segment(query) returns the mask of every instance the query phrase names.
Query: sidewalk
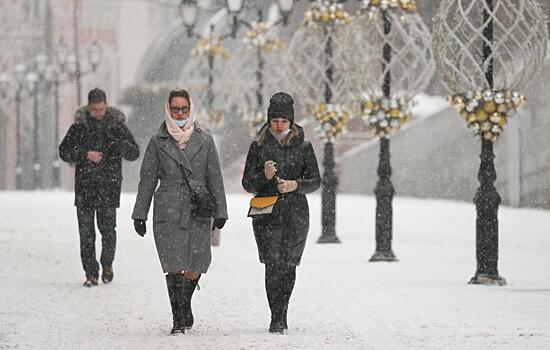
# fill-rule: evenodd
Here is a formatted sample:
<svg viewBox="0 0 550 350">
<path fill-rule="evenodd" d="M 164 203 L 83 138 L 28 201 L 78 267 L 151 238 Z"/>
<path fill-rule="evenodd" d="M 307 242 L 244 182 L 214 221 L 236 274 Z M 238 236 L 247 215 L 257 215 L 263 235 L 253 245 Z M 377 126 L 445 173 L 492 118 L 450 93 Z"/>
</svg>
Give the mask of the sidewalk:
<svg viewBox="0 0 550 350">
<path fill-rule="evenodd" d="M 289 333 L 283 336 L 268 334 L 269 313 L 263 285 L 263 266 L 259 264 L 249 219 L 245 218 L 248 199 L 246 195 L 229 195 L 230 220 L 221 235 L 221 246 L 213 249 L 213 260 L 210 271 L 201 280 L 201 289 L 194 295 L 195 326 L 187 335 L 169 336 L 171 313 L 164 279 L 156 253 L 150 223 L 145 239 L 133 232 L 130 216 L 135 195 L 124 193 L 118 215 L 118 241 L 114 283 L 89 289 L 81 286 L 84 278 L 80 263 L 73 193 L 63 192 L 0 192 L 0 349 L 102 349 L 385 349 L 550 349 L 550 211 L 500 208 L 500 274 L 509 281 L 506 287 L 473 286 L 466 284 L 475 271 L 475 213 L 473 204 L 399 198 L 394 201 L 394 250 L 400 261 L 395 263 L 368 263 L 374 249 L 374 201 L 372 197 L 338 195 L 337 234 L 343 243 L 338 245 L 319 245 L 315 243 L 320 231 L 320 197 L 310 195 L 311 225 L 309 238 L 289 310 Z"/>
</svg>

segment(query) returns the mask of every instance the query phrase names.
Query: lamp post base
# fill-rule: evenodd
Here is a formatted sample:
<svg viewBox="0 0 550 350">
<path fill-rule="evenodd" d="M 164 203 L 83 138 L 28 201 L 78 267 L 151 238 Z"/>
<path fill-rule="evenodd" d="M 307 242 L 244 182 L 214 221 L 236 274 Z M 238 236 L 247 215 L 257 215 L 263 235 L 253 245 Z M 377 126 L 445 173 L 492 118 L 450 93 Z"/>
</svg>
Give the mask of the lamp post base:
<svg viewBox="0 0 550 350">
<path fill-rule="evenodd" d="M 391 249 L 390 251 L 376 251 L 373 255 L 369 260 L 371 262 L 381 262 L 379 261 L 388 262 L 397 262 L 398 260 Z"/>
<path fill-rule="evenodd" d="M 505 286 L 507 283 L 505 279 L 497 274 L 493 274 L 475 273 L 477 274 L 473 277 L 471 279 L 467 284 L 487 285 L 491 286 L 489 285 Z"/>
<path fill-rule="evenodd" d="M 340 239 L 337 236 L 333 235 L 325 235 L 327 236 L 322 236 L 318 238 L 317 243 L 322 243 L 320 244 L 329 243 L 341 243 Z"/>
</svg>

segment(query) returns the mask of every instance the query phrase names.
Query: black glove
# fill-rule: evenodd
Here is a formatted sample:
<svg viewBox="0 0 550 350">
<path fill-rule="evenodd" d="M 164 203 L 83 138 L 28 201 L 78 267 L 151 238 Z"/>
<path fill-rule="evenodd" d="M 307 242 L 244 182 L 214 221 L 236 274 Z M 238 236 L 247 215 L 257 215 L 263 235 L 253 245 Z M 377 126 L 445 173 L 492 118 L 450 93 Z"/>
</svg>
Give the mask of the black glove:
<svg viewBox="0 0 550 350">
<path fill-rule="evenodd" d="M 138 235 L 142 236 L 143 238 L 146 233 L 146 221 L 141 219 L 134 219 L 134 228 Z"/>
<path fill-rule="evenodd" d="M 218 229 L 222 229 L 224 226 L 227 220 L 228 219 L 222 218 L 215 218 L 213 221 L 212 230 L 213 232 L 216 228 Z"/>
</svg>

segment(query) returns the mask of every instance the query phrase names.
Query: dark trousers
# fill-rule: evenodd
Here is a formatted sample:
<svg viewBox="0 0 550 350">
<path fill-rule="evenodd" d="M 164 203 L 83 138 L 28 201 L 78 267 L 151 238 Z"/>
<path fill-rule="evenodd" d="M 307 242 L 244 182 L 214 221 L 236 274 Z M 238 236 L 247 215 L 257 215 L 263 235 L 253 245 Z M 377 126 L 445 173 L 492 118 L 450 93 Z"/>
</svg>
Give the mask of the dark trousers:
<svg viewBox="0 0 550 350">
<path fill-rule="evenodd" d="M 96 259 L 96 252 L 95 245 L 96 235 L 94 219 L 97 215 L 97 226 L 102 236 L 102 248 L 100 262 L 102 266 L 112 266 L 114 258 L 116 246 L 116 208 L 97 208 L 77 207 L 77 215 L 80 240 L 80 252 L 82 264 L 87 277 L 99 277 L 99 265 Z"/>
</svg>

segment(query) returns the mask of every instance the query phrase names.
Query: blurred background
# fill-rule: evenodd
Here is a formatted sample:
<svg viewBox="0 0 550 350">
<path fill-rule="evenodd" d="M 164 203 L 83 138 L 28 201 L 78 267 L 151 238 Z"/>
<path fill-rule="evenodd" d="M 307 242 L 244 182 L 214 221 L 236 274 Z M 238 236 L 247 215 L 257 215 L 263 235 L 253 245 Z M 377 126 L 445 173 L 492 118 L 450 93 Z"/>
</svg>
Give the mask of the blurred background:
<svg viewBox="0 0 550 350">
<path fill-rule="evenodd" d="M 248 69 L 252 58 L 245 55 L 247 25 L 235 26 L 229 1 L 211 0 L 195 1 L 165 0 L 0 0 L 0 190 L 73 190 L 73 168 L 57 159 L 57 146 L 74 119 L 75 108 L 86 103 L 87 92 L 95 86 L 107 91 L 109 103 L 126 113 L 127 121 L 143 152 L 149 138 L 155 133 L 163 118 L 163 104 L 172 88 L 188 88 L 198 108 L 223 113 L 223 123 L 210 115 L 203 116 L 205 125 L 214 133 L 222 162 L 228 192 L 242 192 L 240 180 L 246 154 L 254 129 L 238 110 L 251 93 L 248 84 L 255 71 Z M 447 93 L 436 72 L 425 93 L 418 96 L 413 118 L 400 133 L 392 137 L 392 180 L 398 195 L 471 201 L 478 186 L 477 173 L 480 152 L 479 141 L 473 137 L 458 114 L 445 100 Z M 546 60 L 537 76 L 526 90 L 527 103 L 510 122 L 502 138 L 495 146 L 498 189 L 505 205 L 550 208 L 550 96 L 547 83 L 550 79 L 550 61 Z M 352 115 L 347 125 L 347 132 L 335 145 L 338 191 L 343 193 L 372 194 L 377 180 L 378 144 L 360 117 Z M 286 14 L 282 7 L 287 1 L 245 1 L 238 15 L 242 22 L 250 24 L 262 17 L 278 24 L 274 29 L 284 45 L 288 46 L 295 31 L 301 26 L 309 1 L 290 1 L 293 10 Z M 215 63 L 192 52 L 198 42 L 213 33 L 220 33 L 228 57 L 219 56 Z M 297 97 L 297 122 L 304 126 L 307 136 L 314 144 L 319 162 L 322 163 L 322 142 L 315 131 L 315 120 Z M 136 192 L 140 162 L 125 163 L 123 187 L 125 191 Z M 418 1 L 419 12 L 430 30 L 439 5 L 439 0 Z M 262 91 L 264 120 L 270 93 L 287 88 L 284 75 Z M 266 74 L 272 76 L 285 71 L 283 58 L 266 63 Z M 358 1 L 346 1 L 344 6 L 351 14 L 358 9 Z M 538 1 L 546 14 L 550 16 L 550 1 Z M 198 11 L 183 8 L 192 3 Z"/>
</svg>

